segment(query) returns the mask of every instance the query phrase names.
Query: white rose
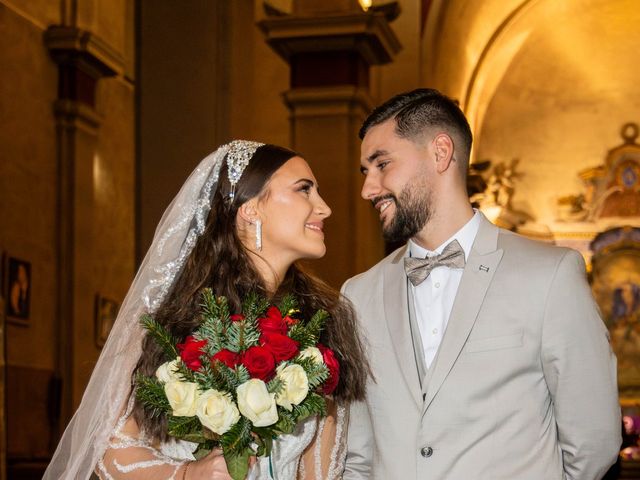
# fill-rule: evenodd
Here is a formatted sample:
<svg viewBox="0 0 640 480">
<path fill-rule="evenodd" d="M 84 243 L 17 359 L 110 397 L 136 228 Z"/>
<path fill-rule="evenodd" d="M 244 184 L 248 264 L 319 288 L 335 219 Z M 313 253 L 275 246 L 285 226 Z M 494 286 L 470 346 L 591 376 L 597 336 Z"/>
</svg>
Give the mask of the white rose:
<svg viewBox="0 0 640 480">
<path fill-rule="evenodd" d="M 180 381 L 181 377 L 177 374 L 177 370 L 180 362 L 180 358 L 175 358 L 177 359 L 165 363 L 160 366 L 156 371 L 156 376 L 160 382 L 165 383 L 176 381 Z"/>
<path fill-rule="evenodd" d="M 307 376 L 303 368 L 295 363 L 287 366 L 280 365 L 277 370 L 277 377 L 281 379 L 285 384 L 284 388 L 276 397 L 276 403 L 289 411 L 292 411 L 292 405 L 297 405 L 305 399 L 309 390 L 309 384 Z"/>
<path fill-rule="evenodd" d="M 196 414 L 203 425 L 219 435 L 226 433 L 233 425 L 237 423 L 240 417 L 238 409 L 231 399 L 228 394 L 225 394 L 213 389 L 210 389 L 200 394 L 197 404 Z"/>
<path fill-rule="evenodd" d="M 259 427 L 268 426 L 277 422 L 278 418 L 276 404 L 274 399 L 275 394 L 268 392 L 266 385 L 262 380 L 256 379 L 251 379 L 237 387 L 237 392 L 238 406 L 241 413 L 252 422 L 254 426 Z"/>
<path fill-rule="evenodd" d="M 299 359 L 307 358 L 311 358 L 317 363 L 323 363 L 323 356 L 321 352 L 318 348 L 314 347 L 308 347 L 299 353 Z"/>
<path fill-rule="evenodd" d="M 197 400 L 199 396 L 199 392 L 195 383 L 176 381 L 172 381 L 164 384 L 164 390 L 173 412 L 171 413 L 175 416 L 194 416 L 196 413 Z"/>
</svg>

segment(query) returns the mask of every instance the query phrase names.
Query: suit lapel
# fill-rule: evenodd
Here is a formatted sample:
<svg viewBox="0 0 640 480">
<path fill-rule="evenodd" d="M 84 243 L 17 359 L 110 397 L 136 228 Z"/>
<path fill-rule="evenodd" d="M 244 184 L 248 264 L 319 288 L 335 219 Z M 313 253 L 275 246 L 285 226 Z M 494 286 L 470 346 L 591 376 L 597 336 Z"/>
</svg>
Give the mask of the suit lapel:
<svg viewBox="0 0 640 480">
<path fill-rule="evenodd" d="M 422 405 L 422 401 L 420 389 L 420 381 L 417 370 L 412 337 L 410 328 L 407 295 L 406 277 L 402 260 L 407 248 L 401 250 L 393 260 L 385 265 L 383 295 L 386 322 L 393 345 L 393 349 L 405 380 L 419 409 Z"/>
<path fill-rule="evenodd" d="M 496 249 L 499 229 L 482 216 L 481 223 L 464 270 L 444 336 L 436 358 L 423 383 L 424 400 L 423 413 L 428 407 L 452 368 L 468 338 L 479 312 L 488 289 L 502 257 L 504 251 Z"/>
</svg>

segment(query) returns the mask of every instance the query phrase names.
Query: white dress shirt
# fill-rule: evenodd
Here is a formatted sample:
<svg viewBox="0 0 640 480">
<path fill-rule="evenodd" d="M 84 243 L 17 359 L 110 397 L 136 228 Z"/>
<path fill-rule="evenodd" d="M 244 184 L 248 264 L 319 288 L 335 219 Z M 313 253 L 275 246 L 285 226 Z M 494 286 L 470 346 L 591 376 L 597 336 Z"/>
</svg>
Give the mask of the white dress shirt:
<svg viewBox="0 0 640 480">
<path fill-rule="evenodd" d="M 433 269 L 428 277 L 415 288 L 409 281 L 409 288 L 413 288 L 414 306 L 423 346 L 426 365 L 428 369 L 436 355 L 444 334 L 463 272 L 461 268 L 452 268 L 441 266 Z M 457 232 L 434 251 L 430 251 L 421 247 L 411 240 L 409 242 L 409 256 L 417 258 L 425 258 L 441 253 L 446 246 L 454 240 L 458 241 L 465 253 L 465 258 L 467 260 L 480 225 L 480 214 L 476 211 L 475 215 Z"/>
</svg>

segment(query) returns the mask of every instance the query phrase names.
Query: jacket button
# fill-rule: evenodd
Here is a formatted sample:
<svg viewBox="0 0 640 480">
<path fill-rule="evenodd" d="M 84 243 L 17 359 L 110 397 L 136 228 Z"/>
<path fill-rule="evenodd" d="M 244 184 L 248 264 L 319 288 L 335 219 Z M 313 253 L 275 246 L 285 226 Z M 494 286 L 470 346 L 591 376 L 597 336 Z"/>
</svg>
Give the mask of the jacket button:
<svg viewBox="0 0 640 480">
<path fill-rule="evenodd" d="M 433 449 L 431 447 L 425 446 L 426 447 L 422 447 L 420 451 L 421 455 L 425 458 L 427 458 L 431 457 L 433 453 Z"/>
</svg>

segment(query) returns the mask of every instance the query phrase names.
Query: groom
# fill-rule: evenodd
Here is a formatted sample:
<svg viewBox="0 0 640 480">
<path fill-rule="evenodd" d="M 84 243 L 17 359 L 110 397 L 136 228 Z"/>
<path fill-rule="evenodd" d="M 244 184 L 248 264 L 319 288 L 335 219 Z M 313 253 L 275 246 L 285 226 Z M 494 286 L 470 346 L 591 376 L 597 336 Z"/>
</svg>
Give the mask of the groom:
<svg viewBox="0 0 640 480">
<path fill-rule="evenodd" d="M 368 386 L 368 401 L 352 405 L 345 479 L 522 480 L 600 479 L 618 456 L 621 426 L 616 381 L 616 360 L 610 348 L 607 333 L 586 283 L 583 258 L 575 251 L 539 243 L 497 228 L 469 204 L 465 183 L 473 135 L 462 112 L 451 100 L 434 90 L 420 89 L 393 97 L 370 115 L 361 128 L 361 170 L 364 176 L 362 196 L 378 210 L 386 240 L 408 242 L 365 273 L 346 281 L 342 291 L 353 303 L 368 337 L 374 379 Z"/>
</svg>

